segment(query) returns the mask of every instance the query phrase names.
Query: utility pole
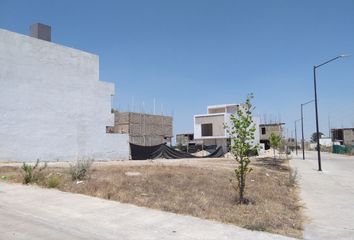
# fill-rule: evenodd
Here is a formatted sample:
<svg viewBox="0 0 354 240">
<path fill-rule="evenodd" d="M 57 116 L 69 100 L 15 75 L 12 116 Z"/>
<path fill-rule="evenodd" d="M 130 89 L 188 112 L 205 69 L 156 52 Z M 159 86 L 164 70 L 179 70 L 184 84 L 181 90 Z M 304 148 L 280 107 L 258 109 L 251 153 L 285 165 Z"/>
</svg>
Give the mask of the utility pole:
<svg viewBox="0 0 354 240">
<path fill-rule="evenodd" d="M 312 102 L 314 102 L 314 100 L 310 100 L 312 101 L 309 101 L 305 103 L 301 104 L 301 121 L 302 137 L 302 146 L 303 160 L 305 160 L 305 153 L 304 138 L 304 131 L 303 116 L 303 106 L 304 106 Z"/>
<path fill-rule="evenodd" d="M 328 128 L 329 134 L 328 135 L 330 139 L 331 137 L 331 126 L 330 119 L 330 115 L 328 115 Z"/>
<path fill-rule="evenodd" d="M 302 119 L 298 119 L 294 121 L 295 129 L 295 149 L 296 155 L 298 155 L 298 151 L 297 138 L 297 121 L 300 121 Z"/>
<path fill-rule="evenodd" d="M 322 66 L 340 58 L 348 57 L 350 55 L 340 55 L 338 56 L 333 58 L 323 63 L 316 66 L 313 66 L 314 88 L 315 105 L 316 123 L 316 133 L 317 143 L 318 167 L 318 171 L 322 171 L 321 164 L 320 142 L 319 128 L 318 111 L 318 109 L 317 93 L 316 78 L 316 69 Z"/>
</svg>

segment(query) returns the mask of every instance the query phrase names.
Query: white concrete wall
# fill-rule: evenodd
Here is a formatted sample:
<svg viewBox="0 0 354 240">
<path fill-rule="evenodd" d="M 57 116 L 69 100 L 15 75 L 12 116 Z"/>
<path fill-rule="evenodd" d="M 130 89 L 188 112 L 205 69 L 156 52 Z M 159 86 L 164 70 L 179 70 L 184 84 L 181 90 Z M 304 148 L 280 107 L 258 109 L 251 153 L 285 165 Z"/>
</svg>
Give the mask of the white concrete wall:
<svg viewBox="0 0 354 240">
<path fill-rule="evenodd" d="M 212 124 L 212 136 L 198 136 L 196 137 L 205 138 L 212 138 L 216 137 L 219 138 L 223 138 L 225 137 L 224 120 L 224 113 L 219 113 L 217 114 L 210 114 L 195 116 L 195 125 L 199 130 L 200 134 L 202 134 L 202 125 L 205 124 Z"/>
<path fill-rule="evenodd" d="M 331 147 L 333 145 L 332 140 L 331 138 L 320 138 L 320 142 L 319 140 L 321 146 Z"/>
<path fill-rule="evenodd" d="M 237 109 L 237 105 L 229 105 L 231 106 L 227 106 L 226 109 L 226 113 L 232 114 L 236 113 Z"/>
<path fill-rule="evenodd" d="M 256 129 L 254 136 L 253 146 L 254 145 L 260 144 L 260 133 L 259 129 L 260 119 L 259 117 L 254 117 L 253 115 L 252 119 L 253 117 L 253 121 L 255 125 Z"/>
<path fill-rule="evenodd" d="M 254 134 L 254 141 L 252 141 L 252 145 L 255 146 L 260 143 L 259 127 L 260 119 L 259 117 L 252 117 L 253 121 L 253 122 L 255 125 L 256 130 Z M 225 122 L 227 126 L 232 126 L 231 115 L 233 114 L 225 114 Z M 225 130 L 226 137 L 230 138 L 229 137 L 231 136 L 227 133 L 227 130 Z"/>
<path fill-rule="evenodd" d="M 236 108 L 235 107 L 235 112 L 231 114 L 232 113 L 214 114 L 210 114 L 194 115 L 194 138 L 197 139 L 207 139 L 230 138 L 230 136 L 227 131 L 226 129 L 223 129 L 224 134 L 221 136 L 211 136 L 203 137 L 201 134 L 201 129 L 200 118 L 207 120 L 202 122 L 204 123 L 208 122 L 213 124 L 213 132 L 215 127 L 222 128 L 224 128 L 224 124 L 226 124 L 226 126 L 232 126 L 231 115 L 235 113 L 236 112 Z M 253 142 L 252 143 L 254 146 L 258 144 L 259 144 L 260 140 L 259 130 L 260 118 L 258 117 L 253 117 L 253 121 L 255 125 L 256 129 L 254 136 L 255 138 Z M 219 122 L 213 121 L 207 121 L 208 117 L 212 117 L 213 116 L 220 116 L 223 118 L 223 122 L 217 121 Z"/>
<path fill-rule="evenodd" d="M 232 126 L 231 115 L 235 113 L 226 113 L 225 116 L 225 125 L 230 127 Z M 225 137 L 230 138 L 230 134 L 228 132 L 226 127 L 225 129 Z"/>
<path fill-rule="evenodd" d="M 194 125 L 193 124 L 194 128 L 194 139 L 200 139 L 201 137 L 201 125 L 196 123 L 196 116 L 193 117 Z"/>
<path fill-rule="evenodd" d="M 106 126 L 113 125 L 114 117 L 111 113 L 111 97 L 114 93 L 114 84 L 99 81 L 99 61 L 98 56 L 56 44 L 0 29 L 0 161 L 34 161 L 38 158 L 44 161 L 65 160 L 72 160 L 90 158 L 97 160 L 111 160 L 128 159 L 129 151 L 128 134 L 106 134 Z"/>
</svg>

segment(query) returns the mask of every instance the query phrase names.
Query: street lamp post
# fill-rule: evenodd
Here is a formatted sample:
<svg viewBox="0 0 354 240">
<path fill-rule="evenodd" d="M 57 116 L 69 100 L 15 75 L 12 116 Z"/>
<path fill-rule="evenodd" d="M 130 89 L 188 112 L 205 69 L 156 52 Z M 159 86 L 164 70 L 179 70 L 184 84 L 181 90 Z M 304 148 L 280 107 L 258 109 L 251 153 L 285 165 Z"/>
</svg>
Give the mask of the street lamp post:
<svg viewBox="0 0 354 240">
<path fill-rule="evenodd" d="M 316 123 L 316 132 L 317 144 L 318 162 L 318 171 L 322 171 L 321 164 L 320 144 L 319 131 L 318 112 L 317 96 L 316 77 L 316 69 L 322 66 L 340 58 L 347 57 L 350 55 L 340 55 L 327 61 L 321 64 L 313 66 L 314 81 L 314 85 L 315 105 Z"/>
<path fill-rule="evenodd" d="M 314 100 L 310 100 L 312 101 L 309 101 L 305 103 L 301 104 L 301 122 L 302 138 L 302 146 L 303 160 L 305 160 L 304 142 L 304 131 L 303 116 L 303 106 L 304 106 L 312 102 L 314 102 Z"/>
<path fill-rule="evenodd" d="M 301 120 L 302 119 L 298 119 L 294 121 L 295 129 L 295 147 L 296 155 L 298 155 L 298 152 L 297 147 L 298 149 L 297 140 L 297 122 Z"/>
</svg>

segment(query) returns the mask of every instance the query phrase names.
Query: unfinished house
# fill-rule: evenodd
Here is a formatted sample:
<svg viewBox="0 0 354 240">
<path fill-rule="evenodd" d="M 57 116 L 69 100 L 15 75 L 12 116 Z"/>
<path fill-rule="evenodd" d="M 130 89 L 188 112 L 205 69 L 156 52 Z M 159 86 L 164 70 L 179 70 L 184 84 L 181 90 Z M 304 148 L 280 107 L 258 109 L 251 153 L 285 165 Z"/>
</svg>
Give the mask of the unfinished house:
<svg viewBox="0 0 354 240">
<path fill-rule="evenodd" d="M 341 146 L 342 145 L 354 145 L 354 128 L 338 128 L 336 129 L 331 129 L 332 141 L 335 142 L 339 142 Z"/>
<path fill-rule="evenodd" d="M 194 140 L 194 134 L 192 133 L 187 133 L 183 134 L 176 134 L 176 145 L 179 146 L 187 146 L 191 143 L 195 143 Z"/>
<path fill-rule="evenodd" d="M 205 145 L 211 145 L 222 146 L 224 151 L 228 151 L 231 142 L 230 137 L 225 128 L 225 124 L 230 126 L 230 119 L 231 115 L 235 113 L 241 106 L 237 104 L 226 104 L 220 105 L 208 106 L 207 110 L 207 114 L 200 114 L 194 116 L 194 140 L 200 140 Z M 254 118 L 257 130 L 255 134 L 255 140 L 254 144 L 257 144 L 259 141 L 258 126 L 258 118 Z"/>
<path fill-rule="evenodd" d="M 171 116 L 155 115 L 143 113 L 129 112 L 124 112 L 114 111 L 115 120 L 114 122 L 114 126 L 107 128 L 107 132 L 113 133 L 128 134 L 129 136 L 129 142 L 135 144 L 145 146 L 151 146 L 166 143 L 170 144 L 173 136 L 173 119 Z"/>
<path fill-rule="evenodd" d="M 176 147 L 180 150 L 185 151 L 190 153 L 194 153 L 195 152 L 203 149 L 203 141 L 194 139 L 194 134 L 192 133 L 187 133 L 183 134 L 177 134 L 176 137 Z"/>
<path fill-rule="evenodd" d="M 269 139 L 271 134 L 273 133 L 278 135 L 283 136 L 283 128 L 282 126 L 286 123 L 265 123 L 259 125 L 259 129 L 260 143 L 263 143 L 265 146 L 265 150 L 271 149 L 270 148 L 270 144 Z"/>
</svg>

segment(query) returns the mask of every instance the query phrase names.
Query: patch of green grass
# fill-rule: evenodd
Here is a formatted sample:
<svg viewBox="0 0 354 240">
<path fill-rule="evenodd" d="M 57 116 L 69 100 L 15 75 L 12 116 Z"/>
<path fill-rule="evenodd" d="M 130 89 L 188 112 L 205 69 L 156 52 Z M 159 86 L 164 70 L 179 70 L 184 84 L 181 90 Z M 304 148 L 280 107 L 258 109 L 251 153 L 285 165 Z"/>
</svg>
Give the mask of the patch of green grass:
<svg viewBox="0 0 354 240">
<path fill-rule="evenodd" d="M 58 187 L 60 183 L 60 179 L 59 177 L 54 175 L 55 176 L 51 175 L 53 176 L 49 176 L 47 180 L 47 187 L 50 188 L 56 188 Z"/>
<path fill-rule="evenodd" d="M 267 230 L 265 226 L 261 224 L 257 224 L 255 225 L 245 225 L 244 227 L 247 229 L 254 231 L 265 231 Z"/>
</svg>

